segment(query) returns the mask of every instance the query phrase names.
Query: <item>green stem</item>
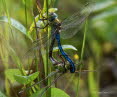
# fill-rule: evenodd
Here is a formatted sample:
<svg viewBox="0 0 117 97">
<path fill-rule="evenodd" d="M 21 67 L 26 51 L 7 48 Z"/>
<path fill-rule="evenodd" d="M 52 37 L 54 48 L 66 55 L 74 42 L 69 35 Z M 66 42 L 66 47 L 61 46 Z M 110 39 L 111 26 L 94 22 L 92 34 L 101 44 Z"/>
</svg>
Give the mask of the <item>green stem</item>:
<svg viewBox="0 0 117 97">
<path fill-rule="evenodd" d="M 26 30 L 27 28 L 27 0 L 25 0 L 25 14 L 26 26 Z"/>
<path fill-rule="evenodd" d="M 12 36 L 13 36 L 11 23 L 10 16 L 8 10 L 7 5 L 5 0 L 2 0 L 3 5 L 6 15 L 8 18 L 8 22 L 11 32 Z"/>
<path fill-rule="evenodd" d="M 85 47 L 86 37 L 87 25 L 87 21 L 86 21 L 84 34 L 83 39 L 82 49 L 81 52 L 81 63 L 83 60 L 84 51 Z"/>
<path fill-rule="evenodd" d="M 45 70 L 45 76 L 47 76 L 49 74 L 50 70 L 51 70 L 49 65 L 48 62 L 48 55 L 49 47 L 47 47 L 46 50 L 47 54 L 46 55 L 46 62 L 45 63 L 47 64 L 44 64 Z M 49 1 L 48 0 L 44 0 L 44 5 L 43 12 L 47 14 L 47 18 L 48 18 L 48 11 L 49 7 L 48 9 L 48 3 Z M 46 97 L 51 97 L 51 90 L 50 88 L 48 92 L 47 90 Z M 46 85 L 52 84 L 51 83 L 51 79 L 48 79 L 46 83 Z M 47 30 L 48 40 L 49 38 L 49 34 L 50 34 L 48 30 L 48 26 L 47 25 L 46 32 Z M 49 40 L 47 44 L 49 45 Z M 47 24 L 48 24 L 48 20 L 47 19 Z"/>
<path fill-rule="evenodd" d="M 81 58 L 80 60 L 82 63 L 83 59 L 84 52 L 85 46 L 86 37 L 87 25 L 87 21 L 86 21 L 84 33 L 83 40 L 81 53 Z M 77 87 L 76 97 L 78 97 L 79 91 L 79 89 L 80 85 L 79 87 L 80 83 L 81 72 L 83 65 L 84 64 L 80 64 L 80 70 L 78 71 L 80 71 L 78 80 Z"/>
</svg>

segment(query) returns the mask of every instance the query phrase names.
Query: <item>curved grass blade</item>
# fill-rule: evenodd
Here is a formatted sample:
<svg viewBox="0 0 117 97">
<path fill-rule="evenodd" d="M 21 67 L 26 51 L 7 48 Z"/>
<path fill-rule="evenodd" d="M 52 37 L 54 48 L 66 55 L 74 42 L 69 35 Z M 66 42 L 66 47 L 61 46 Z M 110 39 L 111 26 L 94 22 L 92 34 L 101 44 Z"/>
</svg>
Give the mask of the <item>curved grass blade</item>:
<svg viewBox="0 0 117 97">
<path fill-rule="evenodd" d="M 73 47 L 75 46 L 69 45 L 62 45 L 62 47 L 64 50 L 69 49 L 71 49 L 77 51 L 77 48 Z M 53 50 L 53 52 L 55 52 L 59 50 L 59 48 L 58 47 L 54 47 Z"/>
<path fill-rule="evenodd" d="M 10 18 L 11 24 L 13 27 L 20 31 L 30 39 L 32 40 L 30 36 L 28 35 L 27 34 L 26 29 L 21 23 L 16 20 L 12 18 Z M 8 23 L 9 21 L 7 16 L 1 16 L 0 19 L 1 22 L 5 22 Z"/>
</svg>

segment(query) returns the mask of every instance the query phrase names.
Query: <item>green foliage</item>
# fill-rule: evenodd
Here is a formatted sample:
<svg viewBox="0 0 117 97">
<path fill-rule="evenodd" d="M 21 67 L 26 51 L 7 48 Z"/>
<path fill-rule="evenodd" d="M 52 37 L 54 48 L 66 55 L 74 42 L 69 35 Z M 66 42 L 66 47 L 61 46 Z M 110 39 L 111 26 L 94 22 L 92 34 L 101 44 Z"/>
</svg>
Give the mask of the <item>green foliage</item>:
<svg viewBox="0 0 117 97">
<path fill-rule="evenodd" d="M 11 24 L 11 25 L 20 31 L 24 34 L 26 35 L 26 30 L 24 26 L 20 23 L 12 18 L 10 18 Z M 0 18 L 0 22 L 1 21 L 8 23 L 8 18 L 5 16 L 1 16 Z"/>
<path fill-rule="evenodd" d="M 88 82 L 89 85 L 90 97 L 99 97 L 98 93 L 98 89 L 97 82 L 99 82 L 94 79 L 96 79 L 96 75 L 95 77 L 94 72 L 89 72 L 88 75 L 88 80 L 89 84 Z M 89 62 L 89 68 L 88 66 L 89 69 L 87 70 L 94 70 L 94 64 L 92 59 L 90 59 Z"/>
<path fill-rule="evenodd" d="M 97 9 L 100 14 L 97 14 L 97 15 L 93 17 L 91 21 L 93 25 L 91 26 L 96 29 L 95 35 L 96 34 L 99 38 L 100 36 L 103 40 L 112 42 L 112 43 L 116 44 L 116 40 L 115 36 L 117 35 L 116 31 L 116 27 L 117 27 L 116 23 L 117 17 L 116 19 L 117 15 L 117 11 L 116 0 L 113 0 L 109 1 L 111 0 L 105 1 L 105 0 L 102 2 L 97 3 L 95 9 Z M 101 10 L 98 9 L 102 8 L 101 9 Z M 96 12 L 96 10 L 93 11 Z"/>
<path fill-rule="evenodd" d="M 28 76 L 22 76 L 22 75 L 19 69 L 9 69 L 5 71 L 5 74 L 8 79 L 13 83 L 17 81 L 18 82 L 22 84 L 26 84 L 30 83 L 38 77 L 39 73 L 40 72 L 36 72 L 32 74 L 31 74 Z"/>
<path fill-rule="evenodd" d="M 5 96 L 0 90 L 0 97 L 8 97 L 6 96 Z"/>
<path fill-rule="evenodd" d="M 106 11 L 104 10 L 111 8 L 109 7 L 114 7 L 112 6 L 116 5 L 116 0 L 110 0 L 112 1 L 108 0 L 102 0 L 102 2 L 96 2 L 95 7 L 93 10 L 95 12 Z"/>
<path fill-rule="evenodd" d="M 63 50 L 68 50 L 66 49 L 70 50 L 74 50 L 77 51 L 77 48 L 73 47 L 75 46 L 69 45 L 62 45 Z M 55 52 L 59 50 L 58 47 L 54 47 L 53 50 Z"/>
<path fill-rule="evenodd" d="M 31 39 L 27 34 L 26 29 L 21 23 L 12 18 L 10 18 L 10 22 L 12 26 L 16 28 L 16 29 L 20 31 L 30 39 Z M 8 19 L 9 18 L 5 16 L 1 16 L 0 19 L 0 21 L 4 22 L 9 23 Z"/>
<path fill-rule="evenodd" d="M 36 32 L 35 28 L 34 28 L 36 23 L 41 19 L 44 18 L 38 13 L 41 11 L 37 10 L 36 6 L 40 6 L 35 4 L 35 0 L 18 0 L 16 3 L 15 0 L 0 0 L 0 46 L 1 44 L 0 51 L 0 66 L 1 70 L 4 70 L 3 66 L 2 68 L 2 64 L 4 65 L 5 69 L 5 84 L 6 95 L 11 96 L 10 92 L 11 93 L 13 86 L 9 84 L 9 79 L 12 85 L 14 82 L 18 82 L 26 85 L 32 82 L 33 82 L 33 84 L 35 79 L 39 81 L 48 75 L 50 77 L 55 74 L 51 74 L 51 64 L 48 59 L 48 54 L 44 55 L 40 53 L 43 52 L 48 52 L 48 46 L 45 50 L 45 48 L 43 48 L 46 38 L 44 41 L 42 39 L 42 44 L 39 44 L 39 49 L 41 45 L 43 47 L 42 48 L 38 50 L 38 49 L 33 53 L 34 57 L 33 58 L 29 56 L 28 55 L 29 59 L 20 56 L 22 56 L 22 52 L 28 51 L 32 44 L 31 42 L 39 39 L 49 35 L 51 27 L 48 28 L 40 31 L 40 33 Z M 80 58 L 82 62 L 83 61 L 85 56 L 86 61 L 84 65 L 83 66 L 82 64 L 83 68 L 90 70 L 94 70 L 98 68 L 104 66 L 101 64 L 105 64 L 105 59 L 110 59 L 112 60 L 106 63 L 110 64 L 108 63 L 114 63 L 116 58 L 113 56 L 116 56 L 117 38 L 116 40 L 117 32 L 117 7 L 116 5 L 117 1 L 115 0 L 96 0 L 93 11 L 91 15 L 91 17 L 89 17 L 88 24 L 84 29 L 87 34 L 84 34 L 84 38 L 82 38 L 83 34 L 79 37 L 78 34 L 70 40 L 64 40 L 63 39 L 62 44 L 69 44 L 67 45 L 62 45 L 63 49 L 71 51 L 69 55 L 71 56 L 73 50 L 78 51 L 78 55 L 81 54 Z M 84 97 L 88 97 L 88 95 L 85 91 L 89 92 L 91 97 L 99 97 L 99 88 L 101 87 L 98 81 L 100 81 L 100 74 L 98 74 L 102 72 L 89 72 L 88 75 L 86 79 L 81 78 L 82 75 L 80 74 L 73 79 L 64 77 L 63 77 L 66 82 L 67 87 L 66 90 L 67 91 L 71 93 L 73 91 L 74 96 L 76 93 L 78 97 L 79 97 L 83 95 Z M 47 13 L 48 13 L 49 8 L 53 8 L 54 7 L 58 8 L 59 18 L 62 19 L 59 17 L 68 17 L 69 15 L 67 14 L 74 13 L 71 11 L 77 11 L 80 5 L 79 1 L 82 1 L 80 0 L 44 0 L 37 0 L 40 2 L 42 9 L 41 8 L 42 14 Z M 48 89 L 48 91 L 44 92 L 44 93 L 43 97 L 70 97 L 70 96 L 60 89 L 54 88 L 50 88 L 52 89 Z M 32 94 L 32 96 L 30 97 L 38 97 L 38 95 L 42 93 L 45 89 L 46 88 L 41 88 L 41 89 L 33 87 L 33 92 L 31 93 L 27 93 L 28 95 Z M 49 77 L 45 82 L 41 83 L 45 86 L 49 85 L 51 84 L 51 80 Z M 32 70 L 36 72 L 27 76 L 25 70 L 29 70 L 28 69 Z M 107 57 L 104 51 L 109 49 L 111 47 L 110 52 Z M 75 83 L 74 82 L 77 83 L 78 79 L 83 80 L 83 81 L 79 83 L 79 81 L 77 87 L 73 85 Z M 0 93 L 0 97 L 6 97 L 1 91 Z M 58 51 L 58 47 L 54 47 L 54 52 Z M 7 69 L 15 66 L 19 69 Z M 61 80 L 56 83 L 61 85 L 64 85 L 62 84 Z M 22 36 L 20 39 L 18 35 L 19 31 Z M 105 43 L 110 44 L 104 48 L 103 48 Z M 80 88 L 84 89 L 84 91 L 80 93 Z M 80 61 L 74 59 L 76 64 Z M 25 46 L 27 47 L 25 49 L 24 45 L 24 41 L 26 42 Z M 38 70 L 42 70 L 40 71 L 45 73 L 41 74 Z M 71 80 L 74 80 L 72 85 L 69 83 L 73 81 Z M 1 80 L 2 79 L 4 79 L 4 77 L 2 78 L 0 73 Z M 86 40 L 86 47 L 85 44 L 85 38 Z M 103 67 L 107 69 L 107 66 Z M 20 40 L 21 44 L 18 43 Z M 21 49 L 17 51 L 20 47 Z M 44 4 L 41 3 L 44 1 Z M 82 30 L 79 32 L 82 33 Z M 78 40 L 81 38 L 81 41 Z M 67 76 L 69 75 L 67 72 Z M 73 86 L 73 90 L 71 87 Z M 69 91 L 67 89 L 68 87 Z M 47 22 L 49 21 L 44 21 Z M 85 87 L 82 86 L 84 85 Z"/>
<path fill-rule="evenodd" d="M 22 84 L 26 84 L 25 85 L 30 83 L 36 79 L 38 77 L 39 73 L 40 72 L 36 72 L 32 74 L 31 74 L 28 76 L 23 76 L 15 74 L 14 77 L 14 79 L 18 82 Z"/>
<path fill-rule="evenodd" d="M 5 71 L 5 75 L 12 83 L 16 82 L 15 77 L 14 79 L 14 75 L 21 75 L 21 73 L 19 69 L 8 69 Z"/>
<path fill-rule="evenodd" d="M 57 88 L 56 88 L 51 88 L 51 97 L 71 97 L 62 90 Z M 45 89 L 44 87 L 42 90 L 38 91 L 31 96 L 29 97 L 39 97 L 40 94 L 42 97 L 46 97 L 46 94 L 45 96 L 46 93 L 43 94 L 44 95 L 41 94 L 43 93 L 43 92 Z M 49 89 L 48 90 L 49 92 Z"/>
</svg>

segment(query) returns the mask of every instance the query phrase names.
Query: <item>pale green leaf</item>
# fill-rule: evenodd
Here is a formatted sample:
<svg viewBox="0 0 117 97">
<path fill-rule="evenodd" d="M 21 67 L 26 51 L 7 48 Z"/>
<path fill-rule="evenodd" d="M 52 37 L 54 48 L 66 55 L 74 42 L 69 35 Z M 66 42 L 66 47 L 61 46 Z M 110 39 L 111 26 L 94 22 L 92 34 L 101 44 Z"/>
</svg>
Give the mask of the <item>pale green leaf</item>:
<svg viewBox="0 0 117 97">
<path fill-rule="evenodd" d="M 106 9 L 114 5 L 116 5 L 116 1 L 114 0 L 108 0 L 106 1 L 98 2 L 96 3 L 94 8 L 93 11 L 96 12 Z"/>
<path fill-rule="evenodd" d="M 14 76 L 16 81 L 22 84 L 28 84 L 37 78 L 39 74 L 39 72 L 36 72 L 28 76 L 15 75 Z"/>
<path fill-rule="evenodd" d="M 69 49 L 77 51 L 77 50 L 74 46 L 70 45 L 62 45 L 63 50 L 65 50 Z M 53 50 L 55 52 L 59 50 L 59 48 L 58 47 L 54 47 Z"/>
<path fill-rule="evenodd" d="M 6 96 L 5 96 L 0 90 L 0 97 L 8 97 Z"/>
<path fill-rule="evenodd" d="M 20 31 L 30 39 L 32 38 L 27 34 L 26 29 L 21 23 L 16 20 L 12 18 L 10 18 L 10 22 L 13 27 Z M 1 16 L 0 19 L 1 22 L 4 22 L 9 23 L 9 21 L 7 16 Z"/>
<path fill-rule="evenodd" d="M 114 16 L 117 16 L 117 7 L 116 7 L 114 8 L 113 8 L 104 12 L 100 14 L 95 16 L 92 20 L 94 22 L 98 22 L 96 21 L 107 19 Z"/>
<path fill-rule="evenodd" d="M 5 72 L 5 76 L 13 83 L 17 81 L 14 79 L 14 74 L 19 75 L 21 75 L 21 71 L 20 73 L 19 69 L 7 69 Z"/>
<path fill-rule="evenodd" d="M 10 18 L 11 25 L 20 31 L 24 34 L 26 34 L 26 28 L 20 23 L 14 19 L 12 18 Z M 1 16 L 0 19 L 0 21 L 8 23 L 8 18 L 5 16 Z"/>
<path fill-rule="evenodd" d="M 51 97 L 71 97 L 69 95 L 62 90 L 57 88 L 51 88 Z M 29 97 L 38 97 L 43 96 L 41 97 L 46 97 L 45 93 L 46 94 L 45 92 L 42 96 L 42 94 L 45 89 L 44 87 L 42 90 L 35 93 L 31 96 Z M 49 89 L 48 88 L 48 90 L 49 90 Z M 46 92 L 47 92 L 47 91 L 46 90 Z"/>
</svg>

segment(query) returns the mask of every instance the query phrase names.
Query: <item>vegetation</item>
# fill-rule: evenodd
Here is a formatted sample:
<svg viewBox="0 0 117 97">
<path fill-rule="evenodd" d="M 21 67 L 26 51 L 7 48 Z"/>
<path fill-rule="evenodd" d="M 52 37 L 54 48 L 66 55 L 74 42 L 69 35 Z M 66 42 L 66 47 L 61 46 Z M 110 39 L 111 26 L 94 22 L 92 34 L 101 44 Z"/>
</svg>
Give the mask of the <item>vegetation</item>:
<svg viewBox="0 0 117 97">
<path fill-rule="evenodd" d="M 117 59 L 117 38 L 116 40 L 117 32 L 117 11 L 116 0 L 81 0 L 64 0 L 16 0 L 0 0 L 0 97 L 61 97 L 116 97 L 117 95 L 116 91 L 117 85 L 117 81 L 116 83 L 117 77 L 116 69 Z M 81 9 L 83 9 L 83 5 L 87 2 L 92 3 L 93 7 L 90 15 L 82 26 L 82 28 L 76 35 L 69 39 L 61 39 L 61 43 L 63 48 L 72 59 L 75 63 L 77 68 L 76 73 L 73 74 L 69 72 L 69 69 L 66 73 L 62 74 L 56 70 L 61 69 L 61 68 L 53 66 L 53 65 L 49 59 L 48 54 L 49 46 L 51 42 L 50 40 L 50 36 L 52 27 L 49 25 L 43 29 L 38 29 L 37 26 L 43 27 L 49 22 L 48 19 L 41 23 L 40 19 L 49 18 L 49 12 L 56 11 L 61 21 L 65 19 Z M 56 44 L 53 53 L 54 57 L 59 61 L 62 61 L 58 57 L 58 49 Z"/>
</svg>

